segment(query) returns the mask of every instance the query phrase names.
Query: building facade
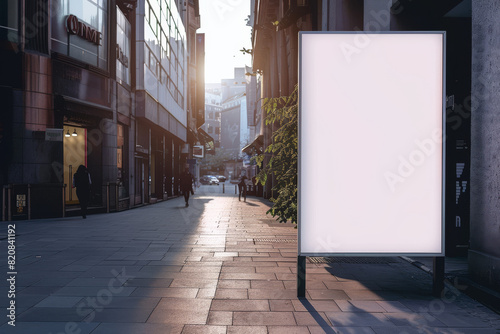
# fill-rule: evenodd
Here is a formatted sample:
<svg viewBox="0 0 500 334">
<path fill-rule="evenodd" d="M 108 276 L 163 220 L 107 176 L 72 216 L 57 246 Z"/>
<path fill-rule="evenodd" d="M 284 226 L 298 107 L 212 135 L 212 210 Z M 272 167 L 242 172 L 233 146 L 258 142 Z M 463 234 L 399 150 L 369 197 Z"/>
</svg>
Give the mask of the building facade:
<svg viewBox="0 0 500 334">
<path fill-rule="evenodd" d="M 242 150 L 244 158 L 244 166 L 246 170 L 246 175 L 251 179 L 259 173 L 259 167 L 252 158 L 260 154 L 264 153 L 263 139 L 264 137 L 264 128 L 265 120 L 263 120 L 262 109 L 262 104 L 260 103 L 261 83 L 259 74 L 253 71 L 251 67 L 246 67 L 246 92 L 247 114 L 247 120 L 249 135 L 249 139 L 243 147 Z M 259 184 L 252 192 L 258 196 L 263 196 L 262 188 Z"/>
<path fill-rule="evenodd" d="M 221 100 L 221 84 L 205 84 L 205 122 L 202 127 L 205 132 L 214 139 L 214 143 L 215 149 L 221 148 L 221 113 L 222 109 Z"/>
<path fill-rule="evenodd" d="M 246 91 L 247 113 L 247 121 L 249 129 L 249 138 L 251 143 L 258 139 L 259 137 L 263 135 L 262 130 L 262 115 L 261 104 L 259 103 L 260 97 L 260 82 L 258 81 L 257 74 L 253 72 L 252 68 L 247 66 L 246 69 Z M 252 153 L 250 152 L 247 154 L 252 155 Z"/>
<path fill-rule="evenodd" d="M 222 102 L 221 121 L 221 148 L 231 153 L 231 155 L 238 159 L 243 158 L 242 149 L 249 143 L 249 131 L 247 119 L 246 98 L 245 93 L 240 93 Z"/>
<path fill-rule="evenodd" d="M 245 68 L 243 67 L 234 68 L 234 77 L 229 79 L 221 79 L 221 101 L 225 101 L 234 96 L 246 91 L 246 87 Z"/>
<path fill-rule="evenodd" d="M 203 126 L 204 131 L 210 136 L 214 139 L 215 148 L 221 148 L 221 117 L 222 107 L 220 104 L 216 104 L 206 103 L 205 106 L 205 123 Z"/>
<path fill-rule="evenodd" d="M 145 0 L 139 2 L 136 14 L 136 56 L 137 72 L 135 86 L 136 129 L 135 162 L 135 185 L 136 189 L 134 201 L 135 205 L 147 202 L 152 198 L 161 199 L 178 194 L 178 180 L 181 170 L 181 156 L 184 145 L 187 141 L 187 92 L 185 83 L 187 78 L 187 48 L 186 29 L 175 2 L 156 0 Z"/>
<path fill-rule="evenodd" d="M 54 217 L 69 214 L 72 206 L 78 203 L 75 191 L 72 187 L 72 177 L 79 165 L 86 165 L 92 177 L 91 207 L 120 210 L 177 194 L 176 180 L 183 162 L 190 157 L 190 150 L 186 151 L 188 118 L 187 108 L 188 98 L 197 92 L 188 90 L 188 39 L 184 22 L 189 20 L 185 11 L 172 0 L 105 0 L 97 2 L 87 0 L 71 1 L 67 0 L 37 1 L 15 0 L 0 4 L 0 52 L 1 64 L 0 94 L 6 106 L 0 116 L 0 135 L 2 195 L 2 219 L 16 219 Z M 197 2 L 191 1 L 186 4 L 196 14 Z M 199 26 L 199 14 L 194 16 L 194 29 Z"/>
<path fill-rule="evenodd" d="M 498 214 L 500 210 L 497 199 L 500 188 L 498 180 L 498 156 L 494 153 L 499 150 L 500 136 L 498 132 L 500 119 L 499 114 L 499 96 L 493 92 L 499 83 L 500 60 L 498 54 L 500 43 L 495 32 L 498 26 L 498 15 L 500 15 L 500 4 L 495 1 L 472 2 L 472 86 L 471 99 L 463 99 L 463 110 L 459 110 L 460 120 L 466 120 L 471 118 L 471 164 L 470 169 L 471 181 L 470 229 L 469 270 L 473 278 L 478 282 L 496 290 L 500 292 L 500 250 L 498 246 L 500 239 L 500 227 L 498 219 Z"/>
<path fill-rule="evenodd" d="M 1 10 L 3 17 L 0 26 L 2 47 L 1 56 L 6 75 L 2 75 L 2 94 L 9 107 L 3 111 L 2 129 L 11 128 L 2 134 L 3 144 L 2 184 L 6 187 L 10 198 L 28 198 L 25 202 L 2 206 L 3 210 L 19 218 L 26 217 L 26 210 L 30 218 L 63 215 L 66 207 L 78 202 L 72 183 L 72 176 L 79 165 L 86 165 L 93 178 L 91 204 L 102 207 L 107 200 L 109 184 L 113 184 L 117 194 L 124 200 L 121 206 L 128 207 L 128 177 L 119 176 L 128 166 L 126 150 L 130 131 L 131 101 L 126 98 L 131 96 L 130 79 L 131 26 L 124 14 L 128 9 L 117 5 L 116 1 L 102 1 L 98 3 L 90 1 L 18 1 L 3 2 Z M 119 160 L 117 156 L 118 141 L 122 150 Z"/>
</svg>

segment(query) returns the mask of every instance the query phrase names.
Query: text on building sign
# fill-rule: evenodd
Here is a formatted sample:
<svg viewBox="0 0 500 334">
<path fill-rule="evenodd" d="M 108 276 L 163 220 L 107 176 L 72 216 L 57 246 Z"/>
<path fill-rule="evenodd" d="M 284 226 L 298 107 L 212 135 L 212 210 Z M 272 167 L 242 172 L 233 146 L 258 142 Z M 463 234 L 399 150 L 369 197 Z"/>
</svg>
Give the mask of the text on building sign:
<svg viewBox="0 0 500 334">
<path fill-rule="evenodd" d="M 120 46 L 118 45 L 117 44 L 116 50 L 116 54 L 117 60 L 121 63 L 127 68 L 128 68 L 128 63 L 129 59 L 128 58 L 124 53 Z"/>
<path fill-rule="evenodd" d="M 70 34 L 76 35 L 96 45 L 101 45 L 102 33 L 93 28 L 85 23 L 80 21 L 77 17 L 73 15 L 69 15 L 66 21 L 67 29 Z"/>
</svg>

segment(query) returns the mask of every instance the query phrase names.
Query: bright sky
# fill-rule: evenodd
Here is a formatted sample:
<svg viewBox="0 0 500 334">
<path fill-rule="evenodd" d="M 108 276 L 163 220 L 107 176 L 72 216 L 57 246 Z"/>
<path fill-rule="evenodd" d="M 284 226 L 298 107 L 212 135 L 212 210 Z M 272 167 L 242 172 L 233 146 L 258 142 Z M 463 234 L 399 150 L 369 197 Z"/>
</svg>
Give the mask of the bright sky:
<svg viewBox="0 0 500 334">
<path fill-rule="evenodd" d="M 247 26 L 245 20 L 250 13 L 250 0 L 200 0 L 199 4 L 200 6 L 201 28 L 196 31 L 199 33 L 205 33 L 205 83 L 220 83 L 221 79 L 228 79 L 234 77 L 234 67 L 251 66 L 251 56 L 240 51 L 244 46 L 247 49 L 251 49 L 251 28 Z"/>
</svg>

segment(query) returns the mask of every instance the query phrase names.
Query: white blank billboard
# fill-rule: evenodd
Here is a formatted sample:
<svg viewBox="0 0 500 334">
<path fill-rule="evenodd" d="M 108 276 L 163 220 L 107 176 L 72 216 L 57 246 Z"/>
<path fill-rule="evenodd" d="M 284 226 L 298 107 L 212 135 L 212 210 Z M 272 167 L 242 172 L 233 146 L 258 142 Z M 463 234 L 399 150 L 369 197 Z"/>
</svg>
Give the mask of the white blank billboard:
<svg viewBox="0 0 500 334">
<path fill-rule="evenodd" d="M 443 122 L 444 88 L 444 52 L 445 36 L 444 32 L 378 33 L 302 33 L 300 34 L 299 111 L 299 256 L 348 255 L 423 255 L 436 256 L 444 254 L 444 176 Z"/>
</svg>

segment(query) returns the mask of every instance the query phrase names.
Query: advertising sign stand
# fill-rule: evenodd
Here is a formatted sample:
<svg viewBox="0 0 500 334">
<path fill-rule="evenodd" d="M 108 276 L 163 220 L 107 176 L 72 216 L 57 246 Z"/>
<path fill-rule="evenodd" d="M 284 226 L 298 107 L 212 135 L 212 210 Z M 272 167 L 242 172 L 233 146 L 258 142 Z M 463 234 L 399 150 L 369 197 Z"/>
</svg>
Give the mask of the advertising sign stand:
<svg viewBox="0 0 500 334">
<path fill-rule="evenodd" d="M 297 269 L 297 297 L 301 298 L 305 298 L 306 284 L 306 256 L 298 256 Z"/>
<path fill-rule="evenodd" d="M 444 288 L 445 203 L 446 139 L 446 31 L 355 32 L 335 31 L 309 32 L 303 31 L 299 33 L 298 180 L 298 252 L 297 297 L 305 297 L 306 257 L 355 256 L 420 256 L 433 257 L 433 295 L 440 297 Z M 317 176 L 325 173 L 325 165 L 329 176 L 317 187 Z"/>
</svg>

